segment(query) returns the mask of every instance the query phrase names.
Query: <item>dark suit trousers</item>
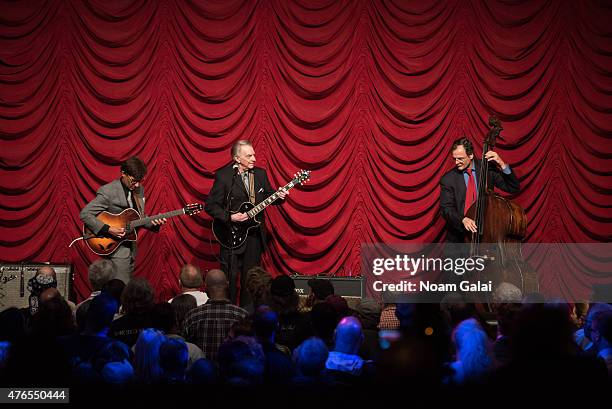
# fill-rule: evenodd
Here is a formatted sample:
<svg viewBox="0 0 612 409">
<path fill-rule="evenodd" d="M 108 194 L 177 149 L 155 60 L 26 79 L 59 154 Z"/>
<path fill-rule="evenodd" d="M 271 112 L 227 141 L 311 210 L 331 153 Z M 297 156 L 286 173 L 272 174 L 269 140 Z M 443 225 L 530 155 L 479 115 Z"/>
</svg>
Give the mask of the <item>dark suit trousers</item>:
<svg viewBox="0 0 612 409">
<path fill-rule="evenodd" d="M 260 265 L 262 250 L 262 245 L 259 232 L 255 231 L 256 234 L 250 234 L 247 236 L 246 243 L 244 248 L 235 249 L 232 251 L 222 247 L 220 253 L 221 263 L 221 267 L 228 277 L 230 289 L 230 300 L 240 306 L 243 307 L 249 306 L 252 302 L 246 288 L 246 274 L 252 267 Z M 238 304 L 238 293 L 239 292 L 240 301 Z M 239 288 L 238 286 L 238 280 L 240 283 Z"/>
</svg>

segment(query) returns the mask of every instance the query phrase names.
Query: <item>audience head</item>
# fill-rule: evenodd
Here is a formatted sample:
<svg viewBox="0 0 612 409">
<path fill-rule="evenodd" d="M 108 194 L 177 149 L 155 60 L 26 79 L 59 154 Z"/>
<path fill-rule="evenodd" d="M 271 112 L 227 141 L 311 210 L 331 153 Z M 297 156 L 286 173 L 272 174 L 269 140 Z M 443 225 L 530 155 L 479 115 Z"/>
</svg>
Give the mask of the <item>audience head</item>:
<svg viewBox="0 0 612 409">
<path fill-rule="evenodd" d="M 131 362 L 131 354 L 129 349 L 124 343 L 117 341 L 111 341 L 102 347 L 95 355 L 93 359 L 93 369 L 101 377 L 104 382 L 111 384 L 125 384 L 131 382 L 134 377 L 134 370 Z"/>
<path fill-rule="evenodd" d="M 182 329 L 184 320 L 188 312 L 193 309 L 197 307 L 197 301 L 195 297 L 189 294 L 181 294 L 176 297 L 172 300 L 170 304 L 173 310 L 175 318 L 176 326 L 178 329 Z"/>
<path fill-rule="evenodd" d="M 43 266 L 39 268 L 37 272 L 37 276 L 51 277 L 52 278 L 56 280 L 56 273 L 54 269 L 52 267 L 48 266 Z"/>
<path fill-rule="evenodd" d="M 255 337 L 255 332 L 253 326 L 253 315 L 248 315 L 243 318 L 238 320 L 233 323 L 230 329 L 228 336 L 230 338 L 235 338 L 240 336 Z"/>
<path fill-rule="evenodd" d="M 340 319 L 347 316 L 351 315 L 351 311 L 346 300 L 342 296 L 336 295 L 331 295 L 326 297 L 325 301 L 333 307 L 336 312 L 338 318 Z"/>
<path fill-rule="evenodd" d="M 606 311 L 601 311 L 595 314 L 592 321 L 591 334 L 592 338 L 591 339 L 598 351 L 601 351 L 612 346 L 612 311 L 608 310 Z"/>
<path fill-rule="evenodd" d="M 345 317 L 341 319 L 336 328 L 335 335 L 335 346 L 334 351 L 349 354 L 356 354 L 361 346 L 364 338 L 360 322 L 356 317 Z"/>
<path fill-rule="evenodd" d="M 573 305 L 571 318 L 574 323 L 576 329 L 582 328 L 589 308 L 589 302 L 578 302 Z"/>
<path fill-rule="evenodd" d="M 252 268 L 247 272 L 246 281 L 246 289 L 253 301 L 253 305 L 256 307 L 267 302 L 270 296 L 270 290 L 272 279 L 271 275 L 261 267 L 257 266 Z"/>
<path fill-rule="evenodd" d="M 515 322 L 512 344 L 516 358 L 531 360 L 545 358 L 555 358 L 572 354 L 575 350 L 572 327 L 572 323 L 566 309 L 544 304 L 525 305 L 517 315 Z"/>
<path fill-rule="evenodd" d="M 457 325 L 453 331 L 452 338 L 455 345 L 457 359 L 461 364 L 461 381 L 480 379 L 492 366 L 492 360 L 489 348 L 489 342 L 486 334 L 478 322 L 474 319 L 468 319 Z"/>
<path fill-rule="evenodd" d="M 160 365 L 163 371 L 165 380 L 172 382 L 184 382 L 188 364 L 189 356 L 187 346 L 183 340 L 166 338 L 160 347 L 159 353 L 160 357 Z"/>
<path fill-rule="evenodd" d="M 212 361 L 202 358 L 194 362 L 189 370 L 189 375 L 191 383 L 199 385 L 210 385 L 216 383 L 217 379 L 217 369 L 215 365 Z"/>
<path fill-rule="evenodd" d="M 117 279 L 111 279 L 102 287 L 102 291 L 110 295 L 116 300 L 119 305 L 121 305 L 121 297 L 126 285 L 123 280 Z"/>
<path fill-rule="evenodd" d="M 329 296 L 335 293 L 333 285 L 330 280 L 314 278 L 307 281 L 307 283 L 310 288 L 309 298 L 312 305 L 318 302 L 322 302 Z"/>
<path fill-rule="evenodd" d="M 46 290 L 50 288 L 57 288 L 57 282 L 55 270 L 49 266 L 41 266 L 38 270 L 35 276 L 30 279 L 27 286 L 30 292 L 29 301 L 29 306 L 30 314 L 33 315 L 38 312 L 41 294 Z"/>
<path fill-rule="evenodd" d="M 324 342 L 319 338 L 315 337 L 311 337 L 298 346 L 293 353 L 293 361 L 297 370 L 301 375 L 314 377 L 319 375 L 325 368 L 325 366 L 329 353 L 328 349 Z"/>
<path fill-rule="evenodd" d="M 220 373 L 224 379 L 231 384 L 238 385 L 254 385 L 262 383 L 265 366 L 265 358 L 261 345 L 252 337 L 240 336 L 236 338 L 227 340 L 220 346 L 217 359 Z"/>
<path fill-rule="evenodd" d="M 191 264 L 185 264 L 181 269 L 179 277 L 179 282 L 184 291 L 194 290 L 198 290 L 202 287 L 203 283 L 202 275 L 199 267 Z"/>
<path fill-rule="evenodd" d="M 137 379 L 144 383 L 153 383 L 159 381 L 162 376 L 162 370 L 160 364 L 160 347 L 166 338 L 160 331 L 150 328 L 142 330 L 135 345 L 134 367 Z"/>
<path fill-rule="evenodd" d="M 274 342 L 274 337 L 279 325 L 278 316 L 276 312 L 266 305 L 261 305 L 256 309 L 253 320 L 253 328 L 257 337 L 262 341 L 270 342 Z"/>
<path fill-rule="evenodd" d="M 39 337 L 46 337 L 55 338 L 59 336 L 68 335 L 76 331 L 76 327 L 73 315 L 72 310 L 66 301 L 59 294 L 52 296 L 45 301 L 40 303 L 39 310 L 32 318 L 31 327 L 32 333 Z"/>
<path fill-rule="evenodd" d="M 592 323 L 594 316 L 600 312 L 605 311 L 612 311 L 612 305 L 605 303 L 596 303 L 591 305 L 585 318 L 583 327 L 585 336 L 592 341 L 591 335 Z"/>
<path fill-rule="evenodd" d="M 510 283 L 506 282 L 501 282 L 495 289 L 493 295 L 493 303 L 520 303 L 523 297 L 521 290 L 516 286 Z"/>
<path fill-rule="evenodd" d="M 102 331 L 107 331 L 111 324 L 116 313 L 117 313 L 119 306 L 116 300 L 111 295 L 104 293 L 102 293 L 92 299 L 87 312 L 85 330 L 88 332 L 97 334 Z"/>
<path fill-rule="evenodd" d="M 88 272 L 88 277 L 93 291 L 101 291 L 105 284 L 111 280 L 114 279 L 117 273 L 116 267 L 112 261 L 108 259 L 98 259 L 92 263 L 89 267 Z"/>
<path fill-rule="evenodd" d="M 146 279 L 142 278 L 133 278 L 126 286 L 121 296 L 121 304 L 126 314 L 141 314 L 151 310 L 154 304 L 154 294 L 150 285 Z"/>
<path fill-rule="evenodd" d="M 151 311 L 152 319 L 152 327 L 161 331 L 166 334 L 170 334 L 175 333 L 176 329 L 176 324 L 175 313 L 173 307 L 169 303 L 165 302 L 161 302 L 154 305 Z"/>
<path fill-rule="evenodd" d="M 225 273 L 221 270 L 217 269 L 213 269 L 208 271 L 205 278 L 205 283 L 206 291 L 208 295 L 211 299 L 226 299 L 229 284 L 226 277 Z"/>
<path fill-rule="evenodd" d="M 63 298 L 57 289 L 58 288 L 48 288 L 41 293 L 40 298 L 40 302 L 44 303 L 45 302 L 49 301 L 56 298 Z"/>
<path fill-rule="evenodd" d="M 361 322 L 363 329 L 371 329 L 376 330 L 380 320 L 381 312 L 381 306 L 376 300 L 369 298 L 359 300 L 355 308 L 355 312 L 356 312 Z"/>
<path fill-rule="evenodd" d="M 292 314 L 298 311 L 299 297 L 295 290 L 295 284 L 292 278 L 286 275 L 279 275 L 272 280 L 270 291 L 270 307 L 276 311 L 281 316 Z"/>
<path fill-rule="evenodd" d="M 19 309 L 15 307 L 10 307 L 0 312 L 0 341 L 16 342 L 25 336 L 26 332 L 25 321 L 23 315 Z"/>
<path fill-rule="evenodd" d="M 339 321 L 336 311 L 329 303 L 323 302 L 314 305 L 310 313 L 313 330 L 315 335 L 328 343 L 330 343 L 333 337 L 334 332 Z"/>
</svg>

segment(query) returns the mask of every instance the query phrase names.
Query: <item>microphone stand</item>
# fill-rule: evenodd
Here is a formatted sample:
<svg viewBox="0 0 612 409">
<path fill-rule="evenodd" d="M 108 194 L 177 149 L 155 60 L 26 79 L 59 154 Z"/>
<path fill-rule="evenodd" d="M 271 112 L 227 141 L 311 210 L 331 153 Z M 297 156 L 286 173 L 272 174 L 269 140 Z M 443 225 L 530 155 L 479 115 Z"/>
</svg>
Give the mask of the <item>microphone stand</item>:
<svg viewBox="0 0 612 409">
<path fill-rule="evenodd" d="M 238 166 L 236 163 L 233 167 L 233 171 L 232 182 L 226 200 L 226 211 L 229 216 L 229 219 L 227 223 L 228 237 L 231 237 L 232 232 L 231 209 L 231 205 L 234 198 L 233 195 L 233 189 L 236 182 L 236 178 L 238 174 Z M 228 274 L 231 278 L 232 274 L 233 262 L 233 257 L 234 255 L 233 242 L 229 249 L 228 270 Z M 237 303 L 235 304 L 238 305 L 238 299 L 230 301 Z M 236 299 L 237 297 L 237 293 L 234 288 L 235 294 Z M 232 291 L 230 287 L 230 296 Z"/>
</svg>

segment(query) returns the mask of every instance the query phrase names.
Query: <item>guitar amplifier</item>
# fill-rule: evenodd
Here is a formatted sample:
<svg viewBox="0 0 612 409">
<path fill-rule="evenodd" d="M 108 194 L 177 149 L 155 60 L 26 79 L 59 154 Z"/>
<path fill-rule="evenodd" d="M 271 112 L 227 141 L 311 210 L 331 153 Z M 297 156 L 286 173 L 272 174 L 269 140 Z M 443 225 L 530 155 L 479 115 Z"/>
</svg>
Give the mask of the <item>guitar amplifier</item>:
<svg viewBox="0 0 612 409">
<path fill-rule="evenodd" d="M 302 296 L 306 296 L 310 291 L 307 281 L 314 278 L 322 280 L 327 280 L 331 282 L 334 288 L 334 293 L 343 297 L 350 298 L 363 298 L 363 282 L 362 277 L 329 276 L 303 275 L 295 274 L 290 276 L 294 281 L 297 293 Z"/>
<path fill-rule="evenodd" d="M 68 301 L 72 284 L 72 265 L 58 264 L 26 263 L 18 264 L 0 264 L 0 311 L 13 307 L 21 308 L 28 307 L 29 303 L 28 300 L 30 293 L 27 288 L 28 281 L 35 276 L 39 268 L 43 266 L 51 267 L 56 271 L 57 285 L 57 289 L 64 298 Z"/>
</svg>

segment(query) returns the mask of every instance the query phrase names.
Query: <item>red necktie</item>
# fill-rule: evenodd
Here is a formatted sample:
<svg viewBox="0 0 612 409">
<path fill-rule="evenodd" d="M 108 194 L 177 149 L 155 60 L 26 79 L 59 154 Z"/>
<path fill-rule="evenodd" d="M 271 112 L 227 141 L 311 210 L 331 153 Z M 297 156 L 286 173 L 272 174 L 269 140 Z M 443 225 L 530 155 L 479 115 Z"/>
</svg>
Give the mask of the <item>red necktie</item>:
<svg viewBox="0 0 612 409">
<path fill-rule="evenodd" d="M 464 215 L 468 210 L 472 205 L 472 204 L 476 202 L 477 194 L 475 182 L 474 178 L 472 174 L 472 168 L 468 168 L 465 170 L 468 174 L 468 180 L 466 192 L 465 200 Z"/>
</svg>

